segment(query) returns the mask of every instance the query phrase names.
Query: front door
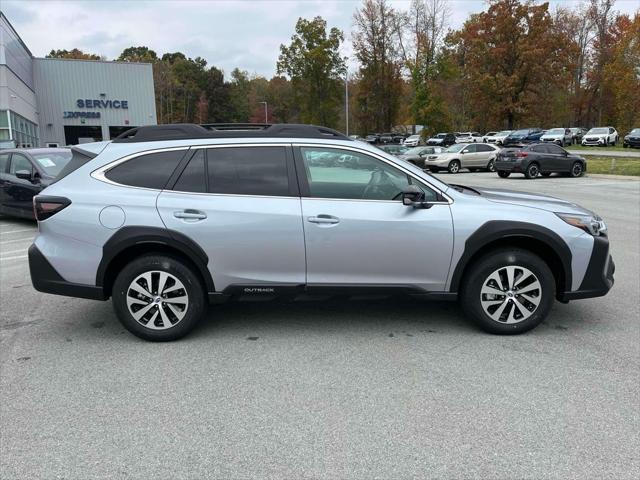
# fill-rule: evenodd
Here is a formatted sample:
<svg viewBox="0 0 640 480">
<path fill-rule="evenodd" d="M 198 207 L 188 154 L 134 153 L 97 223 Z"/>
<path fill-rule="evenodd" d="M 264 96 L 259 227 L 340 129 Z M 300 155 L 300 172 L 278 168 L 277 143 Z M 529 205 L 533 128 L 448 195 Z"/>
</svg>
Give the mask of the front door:
<svg viewBox="0 0 640 480">
<path fill-rule="evenodd" d="M 302 210 L 306 248 L 307 282 L 308 286 L 410 286 L 432 291 L 442 291 L 445 287 L 453 246 L 452 219 L 448 203 L 444 200 L 428 209 L 417 209 L 402 205 L 401 192 L 410 183 L 423 189 L 428 200 L 436 202 L 443 199 L 425 183 L 411 176 L 394 164 L 361 152 L 336 148 L 302 146 L 296 149 L 296 164 L 302 192 Z M 351 166 L 342 165 L 334 160 L 344 153 L 356 156 L 358 160 Z"/>
<path fill-rule="evenodd" d="M 38 194 L 41 189 L 40 179 L 34 166 L 26 156 L 20 153 L 12 153 L 10 161 L 9 173 L 4 176 L 3 210 L 9 214 L 26 218 L 33 218 L 33 197 Z M 16 175 L 18 171 L 31 173 L 32 180 L 20 178 Z"/>
<path fill-rule="evenodd" d="M 300 202 L 290 146 L 250 146 L 197 148 L 179 178 L 159 195 L 156 206 L 166 226 L 191 238 L 204 249 L 209 259 L 209 268 L 217 291 L 236 289 L 246 292 L 248 286 L 258 286 L 250 292 L 268 293 L 274 286 L 291 287 L 305 284 L 305 254 Z M 261 291 L 259 285 L 266 285 Z"/>
</svg>

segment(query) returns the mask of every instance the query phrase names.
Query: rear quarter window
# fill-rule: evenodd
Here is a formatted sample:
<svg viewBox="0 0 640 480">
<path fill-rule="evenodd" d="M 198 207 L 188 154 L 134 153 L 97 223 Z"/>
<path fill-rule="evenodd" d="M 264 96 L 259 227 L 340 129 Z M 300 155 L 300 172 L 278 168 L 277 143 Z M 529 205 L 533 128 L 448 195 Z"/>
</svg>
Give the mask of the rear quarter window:
<svg viewBox="0 0 640 480">
<path fill-rule="evenodd" d="M 105 177 L 113 182 L 123 185 L 161 190 L 163 189 L 185 154 L 187 150 L 175 150 L 145 154 L 126 161 L 112 168 L 105 173 Z"/>
</svg>

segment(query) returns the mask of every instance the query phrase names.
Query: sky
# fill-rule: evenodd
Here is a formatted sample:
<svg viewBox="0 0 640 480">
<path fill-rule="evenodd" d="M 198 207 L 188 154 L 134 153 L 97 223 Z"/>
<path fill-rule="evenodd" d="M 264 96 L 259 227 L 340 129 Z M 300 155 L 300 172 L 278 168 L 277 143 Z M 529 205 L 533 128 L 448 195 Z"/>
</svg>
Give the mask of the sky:
<svg viewBox="0 0 640 480">
<path fill-rule="evenodd" d="M 361 4 L 360 0 L 68 0 L 1 0 L 0 4 L 3 12 L 31 51 L 37 57 L 45 56 L 50 50 L 79 48 L 84 51 L 106 56 L 110 60 L 117 58 L 124 49 L 130 46 L 147 46 L 160 54 L 179 51 L 192 58 L 199 56 L 227 73 L 238 67 L 251 73 L 270 77 L 274 74 L 280 43 L 289 44 L 298 17 L 311 18 L 320 14 L 328 23 L 328 27 L 339 27 L 345 34 L 344 56 L 352 57 L 350 32 L 354 10 Z M 470 14 L 481 11 L 487 6 L 483 0 L 450 0 L 449 28 L 459 28 Z M 640 0 L 617 0 L 615 9 L 630 14 L 640 9 Z M 549 0 L 553 7 L 559 4 L 570 6 L 577 4 L 580 0 Z M 397 9 L 407 9 L 411 0 L 390 0 Z"/>
</svg>

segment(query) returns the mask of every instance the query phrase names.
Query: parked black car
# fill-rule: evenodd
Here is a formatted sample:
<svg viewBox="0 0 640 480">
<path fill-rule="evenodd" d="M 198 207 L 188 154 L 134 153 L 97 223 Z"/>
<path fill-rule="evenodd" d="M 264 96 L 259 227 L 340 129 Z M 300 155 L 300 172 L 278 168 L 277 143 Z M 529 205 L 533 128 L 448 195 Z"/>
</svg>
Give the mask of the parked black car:
<svg viewBox="0 0 640 480">
<path fill-rule="evenodd" d="M 380 143 L 385 144 L 395 143 L 394 142 L 394 135 L 391 133 L 383 133 L 380 137 L 379 139 Z"/>
<path fill-rule="evenodd" d="M 579 145 L 581 143 L 583 136 L 587 133 L 588 129 L 583 127 L 572 127 L 570 129 L 572 133 L 572 140 L 573 144 L 575 144 Z"/>
<path fill-rule="evenodd" d="M 527 179 L 532 179 L 540 175 L 547 177 L 554 173 L 567 174 L 572 177 L 581 177 L 586 171 L 587 164 L 585 158 L 568 152 L 564 149 L 557 145 L 548 143 L 539 143 L 518 148 L 506 148 L 500 151 L 496 157 L 495 168 L 500 178 L 507 178 L 512 173 L 523 173 Z"/>
<path fill-rule="evenodd" d="M 623 142 L 623 147 L 626 148 L 630 147 L 633 148 L 640 148 L 640 128 L 634 128 L 624 137 Z"/>
<path fill-rule="evenodd" d="M 72 154 L 70 149 L 62 148 L 38 148 L 34 149 L 18 149 L 0 150 L 0 213 L 23 218 L 34 219 L 32 201 L 33 197 L 53 182 L 56 177 L 71 158 Z"/>
<path fill-rule="evenodd" d="M 432 137 L 427 140 L 427 145 L 435 146 L 446 147 L 450 146 L 456 143 L 456 135 L 453 133 L 438 133 L 436 136 Z"/>
<path fill-rule="evenodd" d="M 540 128 L 531 128 L 525 129 L 516 130 L 506 137 L 503 143 L 503 147 L 516 147 L 538 142 L 544 133 Z"/>
</svg>

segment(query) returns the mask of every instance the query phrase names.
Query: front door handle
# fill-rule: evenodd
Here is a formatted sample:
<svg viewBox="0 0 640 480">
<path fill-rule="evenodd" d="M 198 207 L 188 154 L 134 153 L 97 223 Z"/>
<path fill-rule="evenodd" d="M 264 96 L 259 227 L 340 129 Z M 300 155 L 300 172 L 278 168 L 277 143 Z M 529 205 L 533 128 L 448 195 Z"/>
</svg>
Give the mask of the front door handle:
<svg viewBox="0 0 640 480">
<path fill-rule="evenodd" d="M 308 221 L 312 223 L 321 224 L 335 224 L 339 223 L 340 220 L 336 217 L 328 215 L 320 214 L 322 215 L 308 217 Z"/>
<path fill-rule="evenodd" d="M 198 220 L 202 220 L 207 218 L 207 215 L 203 212 L 196 210 L 186 209 L 188 210 L 178 211 L 174 212 L 174 217 L 180 219 L 197 221 Z"/>
</svg>

